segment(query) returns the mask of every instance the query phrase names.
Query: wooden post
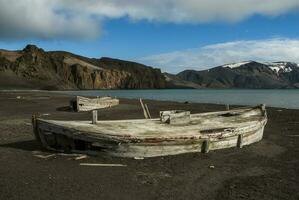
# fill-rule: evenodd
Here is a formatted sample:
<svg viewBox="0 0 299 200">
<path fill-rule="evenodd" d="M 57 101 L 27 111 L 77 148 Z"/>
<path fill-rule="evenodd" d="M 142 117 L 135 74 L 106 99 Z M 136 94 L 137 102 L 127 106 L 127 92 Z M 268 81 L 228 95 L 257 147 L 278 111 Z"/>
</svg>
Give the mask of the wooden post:
<svg viewBox="0 0 299 200">
<path fill-rule="evenodd" d="M 210 143 L 209 140 L 205 140 L 205 142 L 204 140 L 202 144 L 201 151 L 203 153 L 208 153 L 209 151 L 209 147 Z"/>
<path fill-rule="evenodd" d="M 35 131 L 36 127 L 36 115 L 32 115 L 32 121 L 33 131 Z"/>
<path fill-rule="evenodd" d="M 32 115 L 32 120 L 33 132 L 36 139 L 36 140 L 42 144 L 42 141 L 40 136 L 38 130 L 36 119 L 37 119 L 36 115 Z"/>
<path fill-rule="evenodd" d="M 140 103 L 142 107 L 145 119 L 149 119 L 149 117 L 147 113 L 146 109 L 141 98 L 140 99 Z"/>
<path fill-rule="evenodd" d="M 243 146 L 243 135 L 241 134 L 239 135 L 238 136 L 237 143 L 237 147 L 242 148 Z"/>
<path fill-rule="evenodd" d="M 151 118 L 151 117 L 147 104 L 144 105 L 147 113 L 147 115 L 149 118 L 150 120 Z"/>
<path fill-rule="evenodd" d="M 225 108 L 226 106 L 226 110 L 230 110 L 230 108 L 229 104 L 226 104 Z"/>
<path fill-rule="evenodd" d="M 97 123 L 98 115 L 98 111 L 96 110 L 92 110 L 92 124 L 96 124 Z"/>
<path fill-rule="evenodd" d="M 37 131 L 36 116 L 37 115 L 32 115 L 32 122 L 33 132 L 36 139 L 40 141 L 39 135 L 38 135 Z"/>
<path fill-rule="evenodd" d="M 261 109 L 264 116 L 266 115 L 266 105 L 265 104 L 261 104 Z"/>
</svg>

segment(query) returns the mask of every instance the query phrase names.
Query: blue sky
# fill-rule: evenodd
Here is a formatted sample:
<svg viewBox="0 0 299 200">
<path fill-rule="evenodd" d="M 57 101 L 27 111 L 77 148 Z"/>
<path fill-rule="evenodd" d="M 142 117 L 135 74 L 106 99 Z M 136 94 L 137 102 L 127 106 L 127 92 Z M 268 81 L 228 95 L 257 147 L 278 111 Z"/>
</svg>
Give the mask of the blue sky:
<svg viewBox="0 0 299 200">
<path fill-rule="evenodd" d="M 6 0 L 0 0 L 0 22 L 4 27 L 0 34 L 0 49 L 21 49 L 28 43 L 35 44 L 46 50 L 63 50 L 68 51 L 89 57 L 100 57 L 104 56 L 137 61 L 160 68 L 164 71 L 175 73 L 185 69 L 203 69 L 219 65 L 225 62 L 238 62 L 244 60 L 253 60 L 270 61 L 287 60 L 299 63 L 299 0 L 286 0 L 283 4 L 276 0 L 270 1 L 264 5 L 251 5 L 255 2 L 261 2 L 254 0 L 235 0 L 224 9 L 219 0 L 211 0 L 215 3 L 209 5 L 208 0 L 186 0 L 191 7 L 181 8 L 180 0 L 174 1 L 167 0 L 168 4 L 161 4 L 155 0 L 152 6 L 148 1 L 123 1 L 119 7 L 120 1 L 114 0 L 115 4 L 105 4 L 105 0 L 87 0 L 85 4 L 78 3 L 78 7 L 74 6 L 69 10 L 69 0 L 56 1 L 40 0 L 22 0 L 28 2 L 21 8 L 16 0 L 9 1 L 13 8 L 5 8 L 4 4 L 9 2 Z M 37 11 L 41 9 L 39 16 L 31 18 L 30 13 Z M 247 1 L 252 7 L 248 8 L 242 5 Z M 96 6 L 108 8 L 99 11 Z M 10 12 L 20 16 L 10 17 Z M 191 9 L 197 6 L 199 11 Z M 158 12 L 155 6 L 160 6 Z M 204 3 L 205 9 L 200 5 Z M 126 10 L 123 14 L 119 11 Z M 259 52 L 262 48 L 264 52 Z M 272 2 L 273 6 L 268 5 Z"/>
</svg>

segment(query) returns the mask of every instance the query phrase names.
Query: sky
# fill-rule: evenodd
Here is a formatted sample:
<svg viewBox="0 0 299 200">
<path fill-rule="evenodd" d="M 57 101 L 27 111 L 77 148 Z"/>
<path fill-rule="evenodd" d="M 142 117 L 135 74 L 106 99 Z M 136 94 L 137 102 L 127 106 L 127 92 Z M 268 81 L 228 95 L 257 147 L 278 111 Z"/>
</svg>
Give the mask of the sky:
<svg viewBox="0 0 299 200">
<path fill-rule="evenodd" d="M 134 61 L 160 68 L 163 72 L 176 73 L 188 69 L 202 70 L 224 64 L 250 60 L 261 61 L 289 61 L 299 63 L 299 0 L 184 0 L 67 0 L 0 0 L 0 49 L 7 49 L 11 50 L 22 49 L 28 44 L 34 44 L 48 51 L 53 50 L 63 50 L 89 57 L 110 57 Z"/>
</svg>

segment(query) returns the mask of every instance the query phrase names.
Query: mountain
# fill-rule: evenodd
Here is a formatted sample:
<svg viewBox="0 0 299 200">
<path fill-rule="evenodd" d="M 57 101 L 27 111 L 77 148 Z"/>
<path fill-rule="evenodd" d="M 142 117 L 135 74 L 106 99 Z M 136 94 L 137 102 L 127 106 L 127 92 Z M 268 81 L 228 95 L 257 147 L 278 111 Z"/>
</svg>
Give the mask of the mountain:
<svg viewBox="0 0 299 200">
<path fill-rule="evenodd" d="M 33 45 L 27 45 L 23 50 L 15 51 L 0 50 L 0 89 L 50 89 L 54 90 L 67 89 L 135 89 L 162 88 L 166 88 L 166 81 L 164 76 L 159 69 L 154 68 L 137 63 L 109 58 L 103 58 L 97 59 L 84 57 L 67 52 L 59 51 L 53 51 L 47 52 Z"/>
<path fill-rule="evenodd" d="M 193 82 L 189 81 L 183 80 L 179 77 L 175 75 L 167 73 L 164 73 L 164 74 L 166 81 L 166 88 L 173 89 L 197 89 L 201 88 L 201 86 Z"/>
<path fill-rule="evenodd" d="M 200 87 L 207 88 L 238 88 L 259 89 L 263 88 L 267 89 L 274 88 L 299 88 L 299 65 L 295 63 L 289 62 L 269 62 L 265 63 L 252 61 L 245 61 L 247 62 L 233 63 L 220 66 L 206 70 L 199 71 L 191 70 L 184 70 L 175 76 L 184 81 L 192 82 L 196 84 Z"/>
<path fill-rule="evenodd" d="M 0 50 L 0 89 L 47 89 L 52 90 L 75 89 L 149 89 L 172 88 L 273 88 L 299 88 L 299 64 L 288 62 L 270 62 L 266 63 L 250 61 L 228 64 L 202 71 L 186 70 L 176 75 L 166 73 L 162 74 L 160 69 L 133 62 L 109 58 L 102 58 L 98 59 L 85 57 L 62 51 L 51 51 L 47 52 L 33 45 L 27 45 L 23 50 L 15 51 Z"/>
</svg>

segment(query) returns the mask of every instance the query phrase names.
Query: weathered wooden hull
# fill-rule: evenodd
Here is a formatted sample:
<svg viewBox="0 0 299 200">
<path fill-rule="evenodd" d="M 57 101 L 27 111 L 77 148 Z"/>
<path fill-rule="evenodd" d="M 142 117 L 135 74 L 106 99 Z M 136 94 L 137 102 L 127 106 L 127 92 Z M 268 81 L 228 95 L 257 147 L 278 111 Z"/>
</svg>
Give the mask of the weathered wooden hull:
<svg viewBox="0 0 299 200">
<path fill-rule="evenodd" d="M 93 98 L 89 98 L 78 96 L 77 96 L 75 100 L 71 100 L 70 103 L 70 104 L 74 111 L 80 112 L 84 111 L 88 111 L 105 108 L 115 106 L 119 104 L 119 101 L 120 100 L 109 97 Z"/>
<path fill-rule="evenodd" d="M 261 106 L 256 108 L 242 109 L 228 111 L 208 113 L 196 114 L 191 115 L 191 121 L 189 125 L 175 125 L 163 124 L 159 119 L 143 120 L 126 120 L 100 121 L 95 125 L 85 121 L 75 122 L 57 121 L 37 119 L 33 120 L 34 130 L 37 139 L 41 142 L 43 146 L 50 150 L 65 151 L 95 154 L 99 152 L 104 152 L 112 156 L 129 157 L 150 157 L 171 155 L 194 152 L 202 152 L 206 153 L 213 150 L 235 147 L 241 148 L 245 145 L 248 145 L 259 141 L 263 138 L 263 133 L 267 120 L 266 112 Z M 133 126 L 131 132 L 125 128 Z"/>
</svg>

